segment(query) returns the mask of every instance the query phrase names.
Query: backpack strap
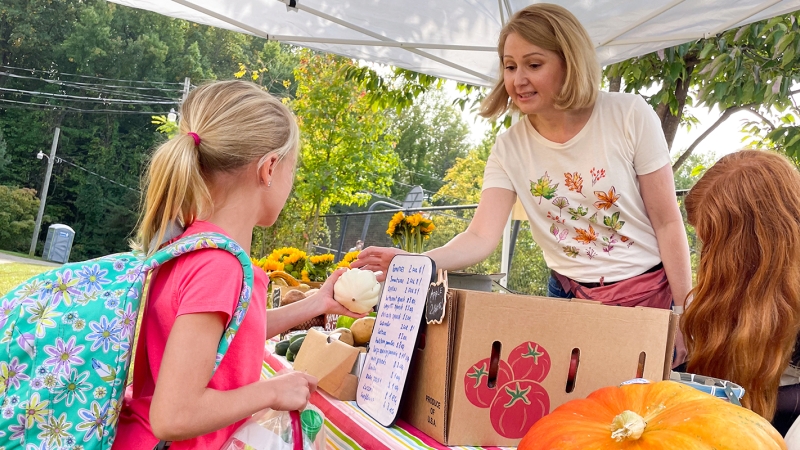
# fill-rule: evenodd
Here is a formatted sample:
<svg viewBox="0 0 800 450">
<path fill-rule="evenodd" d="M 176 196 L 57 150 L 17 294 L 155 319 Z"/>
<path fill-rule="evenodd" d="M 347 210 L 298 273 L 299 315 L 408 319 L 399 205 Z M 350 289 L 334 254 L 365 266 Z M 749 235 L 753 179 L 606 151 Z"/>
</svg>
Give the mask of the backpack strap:
<svg viewBox="0 0 800 450">
<path fill-rule="evenodd" d="M 216 371 L 242 322 L 249 306 L 253 290 L 254 275 L 250 258 L 243 248 L 226 236 L 219 233 L 207 232 L 187 236 L 172 243 L 161 249 L 144 261 L 144 271 L 148 272 L 177 257 L 196 250 L 207 249 L 218 249 L 225 250 L 237 257 L 243 268 L 243 281 L 241 291 L 234 314 L 224 332 L 218 347 L 214 368 L 212 374 Z"/>
</svg>

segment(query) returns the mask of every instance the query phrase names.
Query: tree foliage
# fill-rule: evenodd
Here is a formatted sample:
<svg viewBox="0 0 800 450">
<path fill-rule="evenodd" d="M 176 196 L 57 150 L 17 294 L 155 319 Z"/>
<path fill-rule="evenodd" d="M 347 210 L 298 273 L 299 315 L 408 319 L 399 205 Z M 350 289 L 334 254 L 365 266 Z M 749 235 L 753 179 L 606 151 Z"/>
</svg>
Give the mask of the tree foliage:
<svg viewBox="0 0 800 450">
<path fill-rule="evenodd" d="M 38 210 L 39 202 L 35 195 L 35 191 L 27 188 L 16 188 L 0 185 L 0 248 L 17 251 L 23 251 L 29 248 L 31 237 L 34 227 L 35 218 Z"/>
<path fill-rule="evenodd" d="M 6 0 L 0 7 L 0 64 L 25 70 L 0 68 L 0 87 L 95 98 L 107 95 L 96 89 L 116 85 L 144 96 L 165 96 L 180 101 L 183 81 L 188 76 L 195 85 L 208 80 L 231 77 L 241 63 L 249 67 L 267 67 L 271 76 L 288 79 L 289 88 L 282 83 L 268 88 L 273 92 L 286 92 L 293 96 L 292 56 L 287 47 L 251 36 L 195 24 L 98 0 L 77 2 L 64 0 Z M 62 133 L 56 156 L 97 174 L 92 174 L 67 163 L 54 164 L 40 242 L 51 223 L 65 223 L 77 230 L 71 259 L 88 258 L 124 250 L 137 221 L 139 202 L 139 179 L 151 151 L 163 138 L 154 128 L 149 111 L 165 116 L 174 105 L 121 105 L 5 93 L 0 98 L 20 103 L 0 102 L 0 129 L 6 141 L 5 160 L 0 154 L 0 184 L 40 190 L 48 160 L 36 160 L 38 151 L 49 153 L 54 127 L 60 124 Z M 65 112 L 58 108 L 67 106 L 83 110 L 113 109 L 135 114 L 78 112 Z M 68 90 L 58 82 L 87 83 L 83 90 L 75 88 Z M 152 90 L 139 90 L 143 87 L 159 88 Z M 7 74 L 21 75 L 28 78 L 13 77 Z"/>
<path fill-rule="evenodd" d="M 643 92 L 647 89 L 658 89 L 648 100 L 659 115 L 667 140 L 671 145 L 680 123 L 692 125 L 697 121 L 683 115 L 685 106 L 718 107 L 723 113 L 720 120 L 726 120 L 734 111 L 745 110 L 753 111 L 755 120 L 745 128 L 755 137 L 753 143 L 781 149 L 791 156 L 800 155 L 800 135 L 794 124 L 794 118 L 799 111 L 793 101 L 791 87 L 800 80 L 800 27 L 797 20 L 800 14 L 792 13 L 733 29 L 712 37 L 691 42 L 606 67 L 606 74 L 612 82 L 620 79 L 627 92 Z M 673 166 L 675 172 L 681 167 L 694 149 L 694 144 L 678 158 Z M 776 111 L 780 117 L 776 120 L 768 120 Z M 787 116 L 781 113 L 791 110 Z"/>
<path fill-rule="evenodd" d="M 370 198 L 369 191 L 384 195 L 390 193 L 392 178 L 399 161 L 393 150 L 395 139 L 390 132 L 388 116 L 385 111 L 375 110 L 358 83 L 346 80 L 345 73 L 356 64 L 352 61 L 338 56 L 316 54 L 303 49 L 300 64 L 295 71 L 297 87 L 296 98 L 291 104 L 298 118 L 303 138 L 300 162 L 295 183 L 295 197 L 299 200 L 292 205 L 303 211 L 304 221 L 311 231 L 307 244 L 312 245 L 318 238 L 319 216 L 328 211 L 332 205 L 365 205 Z"/>
<path fill-rule="evenodd" d="M 416 99 L 412 107 L 403 109 L 401 113 L 395 120 L 393 127 L 394 132 L 398 137 L 395 149 L 401 164 L 400 170 L 395 178 L 397 182 L 393 187 L 393 197 L 402 198 L 411 186 L 421 185 L 427 191 L 436 192 L 443 184 L 443 179 L 448 169 L 452 167 L 458 158 L 465 157 L 469 149 L 468 137 L 469 130 L 460 113 L 445 97 L 442 90 L 432 90 Z"/>
</svg>

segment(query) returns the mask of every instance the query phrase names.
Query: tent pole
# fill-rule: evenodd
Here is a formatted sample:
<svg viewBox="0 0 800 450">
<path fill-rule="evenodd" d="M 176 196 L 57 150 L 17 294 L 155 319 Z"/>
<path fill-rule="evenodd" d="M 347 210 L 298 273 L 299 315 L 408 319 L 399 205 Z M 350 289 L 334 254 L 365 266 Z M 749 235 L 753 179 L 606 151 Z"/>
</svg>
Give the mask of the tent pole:
<svg viewBox="0 0 800 450">
<path fill-rule="evenodd" d="M 481 73 L 415 48 L 411 48 L 414 44 L 400 43 L 391 39 L 337 18 L 301 5 L 296 5 L 295 9 L 302 10 L 311 14 L 382 41 L 385 44 L 380 44 L 369 41 L 364 41 L 354 45 L 369 45 L 374 46 L 378 45 L 398 47 L 473 76 L 488 82 L 495 82 L 492 77 Z M 270 35 L 256 28 L 230 18 L 211 10 L 195 4 L 187 0 L 172 0 L 174 2 L 222 21 L 255 35 L 270 40 L 275 40 L 285 42 L 309 42 L 334 43 L 334 39 L 299 38 L 290 40 L 278 38 L 290 38 L 283 36 Z M 480 47 L 480 51 L 495 51 L 491 47 Z M 283 4 L 287 1 L 278 0 Z M 384 45 L 389 42 L 392 45 Z"/>
<path fill-rule="evenodd" d="M 339 25 L 366 35 L 385 42 L 397 42 L 391 39 L 367 29 L 322 12 L 298 3 L 296 8 Z M 412 48 L 400 47 L 407 51 L 411 52 L 461 71 L 476 77 L 491 82 L 495 81 L 491 77 L 460 65 L 423 51 Z M 287 0 L 276 0 L 285 3 Z"/>
</svg>

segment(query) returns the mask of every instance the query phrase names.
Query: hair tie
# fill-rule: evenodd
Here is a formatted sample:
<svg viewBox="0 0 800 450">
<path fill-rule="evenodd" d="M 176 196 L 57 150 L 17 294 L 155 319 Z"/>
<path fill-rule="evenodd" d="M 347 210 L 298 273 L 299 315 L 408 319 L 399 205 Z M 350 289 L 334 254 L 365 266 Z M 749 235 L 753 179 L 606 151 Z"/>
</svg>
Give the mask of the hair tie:
<svg viewBox="0 0 800 450">
<path fill-rule="evenodd" d="M 199 146 L 201 142 L 201 139 L 197 133 L 193 132 L 189 132 L 186 134 L 192 137 L 194 141 L 196 146 Z"/>
</svg>

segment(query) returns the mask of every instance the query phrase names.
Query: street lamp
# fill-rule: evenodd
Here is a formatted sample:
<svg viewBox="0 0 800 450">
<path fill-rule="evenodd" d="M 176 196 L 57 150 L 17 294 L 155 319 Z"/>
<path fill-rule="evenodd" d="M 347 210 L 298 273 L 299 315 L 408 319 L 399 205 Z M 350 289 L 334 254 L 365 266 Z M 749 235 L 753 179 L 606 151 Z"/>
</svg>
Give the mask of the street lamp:
<svg viewBox="0 0 800 450">
<path fill-rule="evenodd" d="M 29 255 L 34 257 L 39 235 L 43 215 L 45 207 L 46 198 L 48 191 L 50 179 L 52 172 L 53 165 L 55 161 L 55 155 L 60 134 L 60 127 L 56 127 L 49 157 L 48 158 L 48 164 L 42 190 L 40 197 L 40 203 L 33 233 Z M 41 160 L 43 157 L 47 156 L 41 150 L 37 154 L 37 159 Z"/>
</svg>

